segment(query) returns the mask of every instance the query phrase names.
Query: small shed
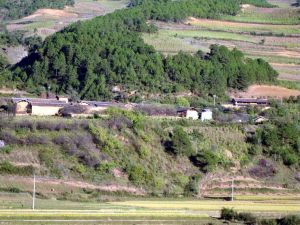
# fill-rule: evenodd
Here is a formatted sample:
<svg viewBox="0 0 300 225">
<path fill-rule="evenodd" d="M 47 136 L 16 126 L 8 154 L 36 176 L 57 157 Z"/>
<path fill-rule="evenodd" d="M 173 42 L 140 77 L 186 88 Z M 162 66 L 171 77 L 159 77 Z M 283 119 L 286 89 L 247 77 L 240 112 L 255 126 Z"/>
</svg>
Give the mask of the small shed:
<svg viewBox="0 0 300 225">
<path fill-rule="evenodd" d="M 198 111 L 194 108 L 190 108 L 186 109 L 181 109 L 177 110 L 177 115 L 180 117 L 184 117 L 184 118 L 196 120 L 199 119 L 199 115 Z"/>
<path fill-rule="evenodd" d="M 201 113 L 201 121 L 209 121 L 213 119 L 213 114 L 211 110 L 207 108 L 206 108 L 202 110 Z"/>
</svg>

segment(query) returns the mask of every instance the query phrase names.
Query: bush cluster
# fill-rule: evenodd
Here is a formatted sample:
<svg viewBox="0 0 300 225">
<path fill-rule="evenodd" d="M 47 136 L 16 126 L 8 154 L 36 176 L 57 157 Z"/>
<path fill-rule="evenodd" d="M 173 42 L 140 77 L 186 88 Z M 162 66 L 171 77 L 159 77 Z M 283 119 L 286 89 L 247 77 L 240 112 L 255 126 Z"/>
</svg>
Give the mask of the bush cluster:
<svg viewBox="0 0 300 225">
<path fill-rule="evenodd" d="M 251 225 L 257 225 L 255 224 L 264 225 L 296 225 L 300 224 L 300 217 L 296 215 L 289 215 L 279 219 L 260 219 L 256 218 L 253 214 L 249 213 L 245 213 L 243 212 L 239 213 L 233 209 L 227 208 L 222 208 L 221 213 L 221 219 L 222 219 L 230 221 L 242 221 L 246 224 Z"/>
<path fill-rule="evenodd" d="M 281 158 L 284 164 L 288 166 L 297 165 L 300 161 L 300 156 L 298 153 L 300 149 L 300 138 L 299 120 L 285 121 L 279 121 L 275 120 L 272 124 L 268 124 L 264 125 L 256 132 L 256 136 L 252 141 L 252 143 L 257 144 L 261 144 L 264 148 L 264 152 L 272 156 L 276 159 Z"/>
<path fill-rule="evenodd" d="M 31 166 L 18 167 L 13 165 L 9 162 L 7 161 L 5 161 L 0 163 L 0 173 L 3 174 L 13 174 L 28 176 L 28 175 L 32 175 L 34 171 L 34 168 Z"/>
<path fill-rule="evenodd" d="M 273 164 L 268 161 L 269 160 L 264 159 L 260 159 L 257 166 L 255 166 L 249 170 L 250 175 L 261 178 L 265 178 L 274 176 L 276 174 L 276 170 Z"/>
</svg>

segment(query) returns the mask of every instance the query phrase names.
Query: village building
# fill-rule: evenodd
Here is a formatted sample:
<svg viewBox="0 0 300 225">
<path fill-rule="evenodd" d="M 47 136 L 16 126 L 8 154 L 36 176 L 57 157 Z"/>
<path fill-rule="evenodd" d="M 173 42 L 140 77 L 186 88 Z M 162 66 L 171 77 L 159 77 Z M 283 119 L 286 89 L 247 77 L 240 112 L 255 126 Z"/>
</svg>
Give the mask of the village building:
<svg viewBox="0 0 300 225">
<path fill-rule="evenodd" d="M 213 114 L 211 110 L 207 108 L 206 108 L 202 110 L 201 113 L 201 121 L 209 121 L 213 119 Z"/>
<path fill-rule="evenodd" d="M 12 102 L 14 106 L 14 113 L 16 116 L 29 115 L 46 116 L 50 116 L 57 115 L 60 109 L 67 105 L 68 104 L 64 101 L 59 101 L 55 99 L 49 99 L 29 98 L 12 98 Z"/>
<path fill-rule="evenodd" d="M 249 98 L 233 98 L 232 100 L 232 104 L 235 106 L 251 106 L 249 105 L 265 106 L 269 104 L 268 100 L 266 99 Z"/>
<path fill-rule="evenodd" d="M 194 108 L 190 108 L 186 109 L 183 109 L 177 110 L 177 114 L 179 117 L 183 117 L 189 119 L 195 120 L 199 119 L 199 115 L 198 111 Z"/>
</svg>

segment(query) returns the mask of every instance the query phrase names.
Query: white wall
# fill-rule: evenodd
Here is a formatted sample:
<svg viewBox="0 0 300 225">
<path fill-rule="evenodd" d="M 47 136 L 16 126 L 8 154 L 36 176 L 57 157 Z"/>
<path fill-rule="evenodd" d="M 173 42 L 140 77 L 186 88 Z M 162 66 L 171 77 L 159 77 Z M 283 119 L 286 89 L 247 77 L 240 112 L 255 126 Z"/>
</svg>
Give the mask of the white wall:
<svg viewBox="0 0 300 225">
<path fill-rule="evenodd" d="M 193 110 L 187 110 L 186 117 L 187 118 L 189 118 L 195 120 L 199 119 L 199 115 L 197 111 Z"/>
<path fill-rule="evenodd" d="M 212 112 L 210 111 L 205 111 L 201 113 L 201 121 L 210 120 L 212 120 Z"/>
</svg>

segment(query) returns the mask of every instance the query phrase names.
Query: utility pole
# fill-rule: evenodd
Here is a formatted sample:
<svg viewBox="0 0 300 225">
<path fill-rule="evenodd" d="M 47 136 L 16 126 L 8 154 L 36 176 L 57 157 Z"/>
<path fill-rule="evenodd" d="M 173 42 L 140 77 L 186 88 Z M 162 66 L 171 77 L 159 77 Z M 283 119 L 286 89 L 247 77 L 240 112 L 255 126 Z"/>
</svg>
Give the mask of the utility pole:
<svg viewBox="0 0 300 225">
<path fill-rule="evenodd" d="M 231 189 L 231 201 L 234 201 L 234 178 L 232 178 Z"/>
<path fill-rule="evenodd" d="M 35 182 L 36 184 L 35 172 L 33 175 L 33 189 L 32 204 L 32 210 L 35 210 L 35 198 L 36 186 Z"/>
<path fill-rule="evenodd" d="M 214 103 L 214 107 L 216 104 L 216 97 L 218 96 L 214 95 L 213 94 Z"/>
</svg>

